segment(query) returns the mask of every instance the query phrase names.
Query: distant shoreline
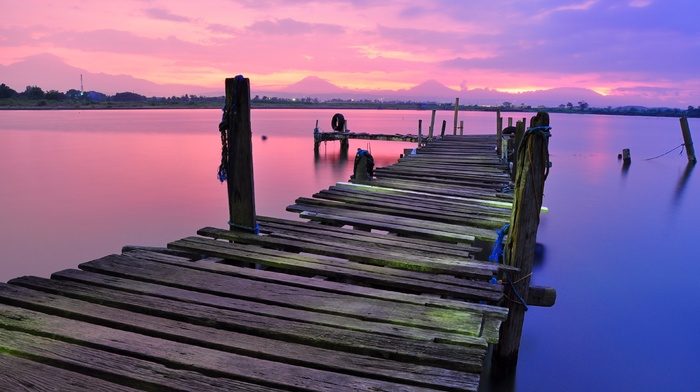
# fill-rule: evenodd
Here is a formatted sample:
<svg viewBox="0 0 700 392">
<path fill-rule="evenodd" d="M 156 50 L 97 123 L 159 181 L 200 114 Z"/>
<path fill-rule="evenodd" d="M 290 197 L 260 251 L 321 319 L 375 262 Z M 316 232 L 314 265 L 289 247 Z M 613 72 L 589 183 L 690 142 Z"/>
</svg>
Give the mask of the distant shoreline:
<svg viewBox="0 0 700 392">
<path fill-rule="evenodd" d="M 0 111 L 18 110 L 35 111 L 59 110 L 164 110 L 185 109 L 189 110 L 206 109 L 222 109 L 223 101 L 215 104 L 211 102 L 175 103 L 162 103 L 154 104 L 146 102 L 94 102 L 87 104 L 44 101 L 39 101 L 36 105 L 17 104 L 13 102 L 9 104 L 0 100 Z M 254 99 L 251 103 L 251 109 L 306 109 L 327 110 L 331 109 L 342 110 L 411 110 L 429 111 L 433 110 L 448 111 L 454 111 L 454 105 L 450 103 L 425 103 L 403 102 L 383 104 L 364 102 L 351 103 L 347 102 L 333 103 L 322 103 L 256 102 Z M 550 113 L 589 114 L 629 116 L 660 117 L 677 117 L 686 116 L 690 118 L 700 117 L 697 113 L 689 113 L 685 110 L 675 109 L 653 109 L 645 110 L 635 109 L 589 108 L 582 110 L 578 108 L 573 109 L 556 107 L 492 107 L 469 105 L 460 105 L 459 111 L 470 111 L 493 112 L 499 110 L 503 112 L 511 112 L 534 113 L 538 111 L 546 111 Z"/>
</svg>

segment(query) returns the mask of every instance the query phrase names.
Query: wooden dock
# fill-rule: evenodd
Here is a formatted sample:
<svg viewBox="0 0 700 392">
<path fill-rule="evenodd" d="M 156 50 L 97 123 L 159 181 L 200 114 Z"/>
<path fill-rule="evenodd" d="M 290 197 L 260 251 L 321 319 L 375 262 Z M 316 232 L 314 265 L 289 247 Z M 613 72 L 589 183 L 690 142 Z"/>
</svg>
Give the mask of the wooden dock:
<svg viewBox="0 0 700 392">
<path fill-rule="evenodd" d="M 509 181 L 491 148 L 476 154 L 474 147 L 496 137 L 464 137 L 431 143 L 416 155 L 378 172 L 371 185 L 340 183 L 310 199 L 301 198 L 288 208 L 309 221 L 259 217 L 260 235 L 210 228 L 200 229 L 198 235 L 167 244 L 172 251 L 126 247 L 123 253 L 80 264 L 80 269 L 56 272 L 51 278 L 21 277 L 0 286 L 0 361 L 3 369 L 2 384 L 13 390 L 39 390 L 41 386 L 69 390 L 303 390 L 307 391 L 380 390 L 476 390 L 488 343 L 497 343 L 499 325 L 508 312 L 494 304 L 502 298 L 504 286 L 487 282 L 503 266 L 475 260 L 474 239 L 494 240 L 496 227 L 509 219 L 510 209 L 498 190 Z M 458 165 L 450 158 L 461 149 L 471 150 L 470 159 Z M 491 167 L 481 181 L 469 176 L 475 168 Z M 421 175 L 422 167 L 435 167 L 431 175 Z M 402 177 L 381 175 L 384 170 Z"/>
<path fill-rule="evenodd" d="M 489 345 L 497 343 L 509 313 L 504 300 L 504 284 L 491 278 L 518 273 L 519 268 L 484 261 L 481 246 L 496 240 L 496 229 L 511 219 L 511 198 L 500 190 L 510 182 L 507 167 L 495 154 L 495 136 L 451 136 L 436 140 L 392 166 L 378 169 L 374 180 L 338 184 L 287 207 L 302 218 L 294 220 L 257 216 L 258 233 L 208 227 L 198 230 L 197 235 L 173 241 L 164 248 L 124 247 L 121 253 L 80 264 L 79 268 L 56 272 L 50 278 L 22 277 L 0 284 L 0 386 L 9 391 L 67 390 L 136 391 L 476 391 Z"/>
</svg>

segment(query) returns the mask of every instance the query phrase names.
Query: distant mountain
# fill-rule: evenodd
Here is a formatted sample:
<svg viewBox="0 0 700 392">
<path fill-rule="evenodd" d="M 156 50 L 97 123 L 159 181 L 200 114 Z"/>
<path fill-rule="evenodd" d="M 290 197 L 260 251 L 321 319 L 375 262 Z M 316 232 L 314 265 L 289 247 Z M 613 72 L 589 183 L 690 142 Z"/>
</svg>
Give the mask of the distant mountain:
<svg viewBox="0 0 700 392">
<path fill-rule="evenodd" d="M 392 90 L 355 90 L 339 87 L 317 76 L 308 76 L 296 83 L 273 90 L 252 84 L 251 96 L 257 95 L 284 98 L 299 98 L 312 97 L 323 101 L 336 98 L 341 99 L 370 100 L 430 102 L 453 102 L 458 96 L 462 105 L 500 105 L 507 101 L 517 105 L 523 104 L 533 106 L 542 105 L 552 107 L 570 102 L 575 106 L 580 101 L 585 101 L 592 107 L 616 107 L 635 104 L 643 104 L 638 99 L 633 102 L 627 97 L 619 97 L 605 96 L 584 88 L 558 88 L 518 93 L 509 93 L 486 88 L 461 90 L 452 89 L 434 80 L 428 80 L 408 89 Z M 132 92 L 147 96 L 167 97 L 188 94 L 193 95 L 220 96 L 224 95 L 223 79 L 220 88 L 211 88 L 180 84 L 160 84 L 126 75 L 110 75 L 102 73 L 94 73 L 68 65 L 58 57 L 50 54 L 42 54 L 28 57 L 24 60 L 7 66 L 0 65 L 0 83 L 4 83 L 19 92 L 23 92 L 26 86 L 38 86 L 45 90 L 56 90 L 64 92 L 70 89 L 80 90 L 80 76 L 83 76 L 84 91 L 92 90 L 111 95 L 121 92 Z M 656 106 L 650 100 L 646 106 Z"/>
<path fill-rule="evenodd" d="M 413 87 L 405 90 L 400 90 L 396 91 L 396 96 L 412 97 L 414 101 L 415 99 L 425 100 L 444 100 L 448 97 L 453 97 L 449 100 L 453 101 L 461 93 L 457 90 L 449 88 L 434 80 L 428 80 Z"/>
<path fill-rule="evenodd" d="M 25 58 L 24 60 L 7 66 L 0 65 L 0 83 L 4 83 L 18 92 L 24 91 L 27 86 L 38 86 L 45 91 L 54 90 L 64 92 L 72 89 L 81 90 L 81 74 L 85 91 L 94 90 L 110 95 L 120 92 L 132 92 L 147 96 L 180 96 L 185 94 L 204 95 L 210 95 L 217 90 L 182 84 L 159 84 L 127 75 L 111 75 L 103 73 L 93 73 L 67 64 L 58 57 L 50 54 L 40 54 Z M 222 80 L 222 87 L 216 95 L 224 95 Z"/>
<path fill-rule="evenodd" d="M 314 76 L 308 76 L 300 81 L 292 84 L 280 90 L 283 92 L 302 94 L 322 94 L 347 93 L 348 90 L 337 86 L 321 78 Z"/>
</svg>

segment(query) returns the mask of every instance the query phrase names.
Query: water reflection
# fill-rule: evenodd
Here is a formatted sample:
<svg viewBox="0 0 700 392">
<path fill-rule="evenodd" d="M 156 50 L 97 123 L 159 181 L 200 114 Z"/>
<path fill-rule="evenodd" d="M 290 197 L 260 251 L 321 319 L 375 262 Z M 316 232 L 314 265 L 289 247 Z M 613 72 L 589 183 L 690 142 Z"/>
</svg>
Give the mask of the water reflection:
<svg viewBox="0 0 700 392">
<path fill-rule="evenodd" d="M 621 172 L 623 180 L 627 175 L 631 164 L 631 160 L 626 160 L 628 161 L 623 161 Z"/>
<path fill-rule="evenodd" d="M 683 173 L 678 182 L 674 195 L 674 207 L 679 205 L 691 174 L 695 166 L 695 162 L 688 162 Z"/>
</svg>

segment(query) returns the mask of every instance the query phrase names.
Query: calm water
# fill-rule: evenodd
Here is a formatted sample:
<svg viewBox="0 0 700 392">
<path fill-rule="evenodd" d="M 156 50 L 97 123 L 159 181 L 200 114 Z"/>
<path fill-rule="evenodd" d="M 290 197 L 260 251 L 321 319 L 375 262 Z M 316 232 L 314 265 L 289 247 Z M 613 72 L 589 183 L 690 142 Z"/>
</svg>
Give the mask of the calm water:
<svg viewBox="0 0 700 392">
<path fill-rule="evenodd" d="M 531 308 L 526 315 L 517 377 L 511 385 L 485 385 L 483 390 L 552 391 L 695 391 L 700 383 L 697 361 L 700 343 L 694 329 L 700 317 L 699 261 L 695 247 L 700 180 L 679 151 L 647 161 L 682 144 L 678 119 L 567 115 L 552 115 L 553 136 L 550 143 L 553 165 L 546 187 L 544 203 L 551 211 L 542 217 L 538 238 L 543 250 L 534 269 L 533 284 L 555 286 L 559 294 L 554 308 Z M 163 246 L 168 242 L 192 234 L 202 226 L 227 227 L 226 187 L 215 178 L 220 158 L 219 110 L 145 110 L 141 111 L 0 111 L 0 282 L 22 275 L 44 276 L 111 253 L 119 253 L 124 244 Z M 413 145 L 403 143 L 351 141 L 350 156 L 341 156 L 337 142 L 322 145 L 317 157 L 313 152 L 312 131 L 316 120 L 328 131 L 334 110 L 254 110 L 252 114 L 256 205 L 258 214 L 290 218 L 297 216 L 284 210 L 297 196 L 308 196 L 339 181 L 346 181 L 352 170 L 352 150 L 369 147 L 379 167 L 395 162 L 402 150 Z M 383 133 L 416 133 L 419 118 L 427 129 L 430 111 L 345 110 L 350 130 Z M 468 133 L 490 133 L 495 131 L 495 113 L 459 113 Z M 617 157 L 623 148 L 631 148 L 633 163 L 625 170 Z M 451 129 L 452 112 L 438 113 L 437 125 L 445 119 Z M 691 129 L 700 130 L 700 122 L 691 118 Z"/>
</svg>

